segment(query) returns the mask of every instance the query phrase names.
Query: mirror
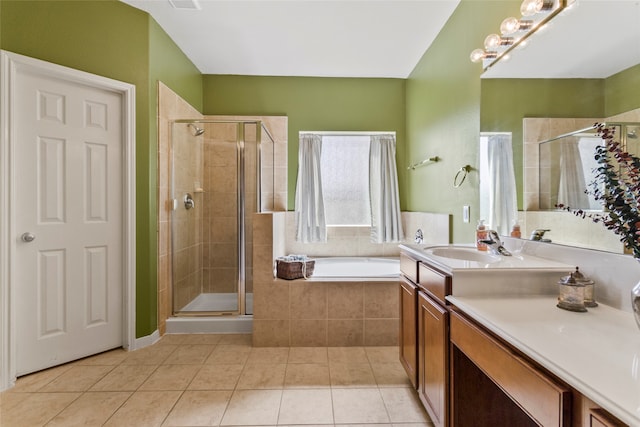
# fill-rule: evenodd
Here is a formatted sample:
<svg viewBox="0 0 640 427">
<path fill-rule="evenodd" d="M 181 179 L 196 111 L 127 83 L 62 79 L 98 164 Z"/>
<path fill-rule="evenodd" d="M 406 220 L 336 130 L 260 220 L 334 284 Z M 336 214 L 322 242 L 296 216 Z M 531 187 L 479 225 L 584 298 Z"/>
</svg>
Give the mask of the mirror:
<svg viewBox="0 0 640 427">
<path fill-rule="evenodd" d="M 483 73 L 482 78 L 605 78 L 640 63 L 640 5 L 635 0 L 576 0 L 572 6 L 566 8 L 552 19 L 546 26 L 531 36 L 527 45 L 512 52 L 508 60 L 501 60 Z"/>
<path fill-rule="evenodd" d="M 594 179 L 593 171 L 599 166 L 594 157 L 595 148 L 605 142 L 596 133 L 595 125 L 541 141 L 539 147 L 539 210 L 557 210 L 556 206 L 560 204 L 585 211 L 603 211 L 602 205 L 591 194 L 585 193 L 585 189 L 592 189 L 591 184 Z M 624 149 L 633 153 L 638 153 L 638 140 L 640 136 L 640 123 L 613 123 L 609 122 L 604 124 L 609 128 L 613 128 L 616 136 L 615 140 L 621 142 Z"/>
<path fill-rule="evenodd" d="M 488 84 L 493 79 L 533 79 L 606 79 L 617 73 L 640 64 L 640 6 L 636 0 L 577 0 L 572 7 L 564 10 L 552 19 L 548 26 L 530 37 L 528 45 L 512 51 L 508 61 L 501 60 L 482 74 Z M 514 132 L 514 154 L 520 150 L 523 160 L 522 196 L 524 212 L 520 213 L 523 227 L 523 238 L 534 228 L 551 228 L 549 235 L 553 242 L 618 252 L 622 252 L 622 247 L 616 235 L 599 224 L 593 224 L 566 212 L 540 210 L 540 179 L 538 175 L 539 159 L 539 143 L 554 136 L 589 127 L 596 121 L 621 122 L 640 122 L 640 100 L 637 96 L 636 82 L 640 81 L 640 66 L 632 69 L 630 85 L 625 89 L 607 93 L 607 100 L 622 101 L 618 103 L 626 108 L 612 117 L 595 117 L 579 119 L 566 118 L 554 105 L 548 105 L 547 112 L 539 108 L 533 116 L 510 116 L 508 111 L 493 122 L 507 126 L 487 126 L 484 131 Z M 584 92 L 574 91 L 568 94 L 576 97 L 577 102 L 592 102 L 596 97 Z M 535 100 L 537 107 L 541 105 L 543 96 Z"/>
<path fill-rule="evenodd" d="M 539 210 L 556 210 L 556 205 L 561 204 L 577 209 L 592 211 L 602 211 L 602 207 L 594 197 L 584 191 L 594 178 L 592 171 L 598 166 L 593 155 L 596 147 L 604 142 L 601 138 L 595 135 L 594 126 L 578 130 L 543 141 L 539 145 Z"/>
</svg>

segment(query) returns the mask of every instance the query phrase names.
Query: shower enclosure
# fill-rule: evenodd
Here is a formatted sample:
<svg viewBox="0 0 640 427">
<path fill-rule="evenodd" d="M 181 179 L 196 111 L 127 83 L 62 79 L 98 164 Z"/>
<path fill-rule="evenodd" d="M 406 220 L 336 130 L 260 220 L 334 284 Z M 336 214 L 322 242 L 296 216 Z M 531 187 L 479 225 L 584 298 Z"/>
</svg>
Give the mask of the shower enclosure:
<svg viewBox="0 0 640 427">
<path fill-rule="evenodd" d="M 252 279 L 252 217 L 254 213 L 273 210 L 273 139 L 261 121 L 200 121 L 177 120 L 171 125 L 171 199 L 173 204 L 171 212 L 172 308 L 174 316 L 207 316 L 227 314 L 243 315 L 252 313 L 253 292 Z"/>
</svg>

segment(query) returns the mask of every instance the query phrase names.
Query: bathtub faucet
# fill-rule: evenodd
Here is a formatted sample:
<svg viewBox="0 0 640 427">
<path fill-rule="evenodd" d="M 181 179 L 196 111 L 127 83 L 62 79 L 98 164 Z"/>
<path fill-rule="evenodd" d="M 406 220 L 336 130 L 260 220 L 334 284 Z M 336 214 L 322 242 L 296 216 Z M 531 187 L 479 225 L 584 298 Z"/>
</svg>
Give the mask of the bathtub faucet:
<svg viewBox="0 0 640 427">
<path fill-rule="evenodd" d="M 509 251 L 505 249 L 498 234 L 495 230 L 488 230 L 486 239 L 479 240 L 479 242 L 486 244 L 489 249 L 493 254 L 506 256 L 510 256 L 512 255 Z"/>
<path fill-rule="evenodd" d="M 414 239 L 415 243 L 419 244 L 423 243 L 423 233 L 421 229 L 417 229 Z"/>
</svg>

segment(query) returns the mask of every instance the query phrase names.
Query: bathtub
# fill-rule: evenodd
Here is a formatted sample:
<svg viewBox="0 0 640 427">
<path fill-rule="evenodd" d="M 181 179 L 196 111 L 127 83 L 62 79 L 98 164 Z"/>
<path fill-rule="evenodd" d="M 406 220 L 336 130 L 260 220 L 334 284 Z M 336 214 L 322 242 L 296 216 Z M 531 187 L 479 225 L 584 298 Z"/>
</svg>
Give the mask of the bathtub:
<svg viewBox="0 0 640 427">
<path fill-rule="evenodd" d="M 348 257 L 321 257 L 315 258 L 315 265 L 314 272 L 310 279 L 327 279 L 331 280 L 340 279 L 394 279 L 398 277 L 400 272 L 399 258 Z"/>
</svg>

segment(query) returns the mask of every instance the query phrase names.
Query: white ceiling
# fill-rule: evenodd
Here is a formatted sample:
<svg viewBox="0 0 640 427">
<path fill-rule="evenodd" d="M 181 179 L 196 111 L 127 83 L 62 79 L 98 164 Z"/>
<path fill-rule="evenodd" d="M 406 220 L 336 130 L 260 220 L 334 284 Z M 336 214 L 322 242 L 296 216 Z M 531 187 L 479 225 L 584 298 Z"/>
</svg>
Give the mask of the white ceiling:
<svg viewBox="0 0 640 427">
<path fill-rule="evenodd" d="M 176 9 L 166 0 L 121 0 L 149 13 L 203 74 L 233 74 L 240 75 L 407 78 L 455 9 L 460 0 L 199 0 L 200 10 Z"/>
</svg>

